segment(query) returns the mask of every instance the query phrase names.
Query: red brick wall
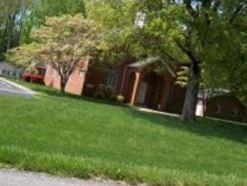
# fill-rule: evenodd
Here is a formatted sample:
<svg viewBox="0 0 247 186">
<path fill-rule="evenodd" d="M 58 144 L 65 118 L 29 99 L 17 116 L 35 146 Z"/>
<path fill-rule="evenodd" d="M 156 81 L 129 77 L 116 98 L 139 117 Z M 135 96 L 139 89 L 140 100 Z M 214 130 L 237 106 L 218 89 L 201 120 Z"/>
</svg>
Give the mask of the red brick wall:
<svg viewBox="0 0 247 186">
<path fill-rule="evenodd" d="M 69 94 L 70 93 L 77 95 L 81 95 L 83 91 L 84 84 L 86 76 L 86 72 L 85 71 L 81 71 L 78 69 L 73 72 L 73 73 L 70 77 L 66 86 L 66 90 Z"/>
<path fill-rule="evenodd" d="M 163 76 L 163 93 L 162 97 L 160 101 L 161 106 L 161 110 L 165 111 L 165 109 L 167 105 L 169 100 L 169 96 L 171 89 L 172 86 L 174 82 L 174 79 L 172 78 L 170 74 L 167 74 Z"/>
<path fill-rule="evenodd" d="M 173 113 L 182 113 L 182 111 L 184 104 L 185 98 L 186 88 L 180 87 L 180 86 L 173 83 L 171 89 L 169 93 L 167 106 L 165 107 L 165 111 Z"/>
<path fill-rule="evenodd" d="M 88 69 L 88 62 L 84 62 L 83 67 L 80 69 L 76 69 L 71 75 L 67 83 L 65 90 L 66 92 L 77 95 L 81 95 L 83 90 L 86 76 L 86 73 Z M 57 72 L 49 66 L 48 65 L 46 72 L 44 81 L 46 86 L 50 86 L 56 88 L 56 89 L 60 89 L 60 78 Z"/>
<path fill-rule="evenodd" d="M 89 67 L 86 77 L 85 85 L 84 89 L 84 93 L 87 95 L 93 95 L 97 89 L 98 89 L 101 84 L 105 84 L 107 76 L 108 73 L 107 73 L 106 69 L 98 69 L 93 67 Z"/>
<path fill-rule="evenodd" d="M 205 116 L 213 117 L 218 118 L 235 121 L 240 122 L 244 122 L 246 115 L 246 109 L 244 105 L 235 97 L 232 95 L 223 95 L 211 99 L 207 101 L 206 106 Z M 237 110 L 237 114 L 235 116 L 234 112 L 234 108 L 235 109 Z M 220 107 L 220 111 L 217 110 L 216 107 Z"/>
<path fill-rule="evenodd" d="M 98 90 L 97 89 L 101 84 L 106 85 L 107 78 L 110 71 L 114 71 L 114 72 L 118 73 L 118 78 L 116 87 L 116 91 L 120 94 L 121 94 L 122 86 L 123 84 L 123 91 L 125 92 L 126 85 L 129 77 L 128 78 L 129 72 L 128 74 L 127 67 L 128 63 L 124 63 L 124 64 L 112 66 L 107 69 L 105 68 L 101 68 L 89 67 L 87 75 L 86 74 L 85 93 L 88 95 L 92 95 L 94 91 Z"/>
<path fill-rule="evenodd" d="M 94 95 L 94 94 L 101 84 L 106 84 L 107 77 L 111 69 L 117 72 L 119 76 L 117 84 L 116 91 L 124 96 L 126 100 L 126 102 L 130 102 L 132 95 L 133 87 L 135 79 L 135 70 L 128 67 L 129 61 L 120 65 L 110 67 L 107 69 L 101 69 L 91 66 L 87 63 L 84 68 L 82 72 L 77 69 L 73 73 L 70 78 L 66 86 L 66 91 L 73 94 L 80 95 L 83 93 L 87 95 Z M 140 80 L 137 86 L 137 91 L 135 101 L 136 104 L 137 102 L 142 81 L 148 81 L 148 89 L 145 104 L 150 107 L 156 109 L 157 109 L 160 104 L 160 110 L 172 112 L 181 112 L 184 101 L 185 94 L 185 90 L 177 86 L 174 86 L 174 78 L 167 72 L 163 75 L 159 76 L 150 70 L 154 67 L 150 67 L 140 73 Z M 60 80 L 58 74 L 50 67 L 48 67 L 45 77 L 45 83 L 47 86 L 51 86 L 58 89 L 60 88 Z M 157 84 L 159 81 L 161 87 L 158 92 Z M 144 78 L 150 76 L 147 80 Z"/>
</svg>

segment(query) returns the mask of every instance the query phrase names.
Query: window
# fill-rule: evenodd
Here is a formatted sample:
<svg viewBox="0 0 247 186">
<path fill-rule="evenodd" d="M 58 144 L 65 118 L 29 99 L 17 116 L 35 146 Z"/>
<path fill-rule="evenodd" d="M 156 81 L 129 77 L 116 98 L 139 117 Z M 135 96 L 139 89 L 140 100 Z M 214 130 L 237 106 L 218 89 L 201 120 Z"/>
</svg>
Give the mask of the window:
<svg viewBox="0 0 247 186">
<path fill-rule="evenodd" d="M 12 74 L 12 76 L 16 77 L 17 76 L 17 72 L 15 71 L 13 71 Z"/>
<path fill-rule="evenodd" d="M 219 104 L 215 104 L 215 105 L 214 109 L 215 113 L 220 113 L 221 111 L 221 106 Z"/>
<path fill-rule="evenodd" d="M 6 73 L 7 76 L 11 76 L 12 74 L 12 72 L 7 70 Z"/>
<path fill-rule="evenodd" d="M 118 79 L 118 73 L 114 71 L 112 71 L 108 74 L 107 79 L 106 85 L 108 86 L 112 86 L 110 87 L 116 88 Z"/>
</svg>

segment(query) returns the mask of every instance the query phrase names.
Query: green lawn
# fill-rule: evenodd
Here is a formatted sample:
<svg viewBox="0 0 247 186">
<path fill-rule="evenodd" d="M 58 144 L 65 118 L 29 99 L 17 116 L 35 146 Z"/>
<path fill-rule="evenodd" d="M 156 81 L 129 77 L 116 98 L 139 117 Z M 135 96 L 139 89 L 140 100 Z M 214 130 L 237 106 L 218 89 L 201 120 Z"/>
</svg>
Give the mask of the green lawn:
<svg viewBox="0 0 247 186">
<path fill-rule="evenodd" d="M 102 101 L 88 98 L 77 98 L 72 96 L 60 97 L 55 91 L 40 86 L 30 85 L 33 89 L 44 92 L 35 99 L 22 98 L 7 96 L 0 96 L 0 162 L 21 169 L 46 172 L 54 174 L 86 178 L 97 176 L 120 180 L 125 180 L 131 183 L 144 182 L 156 185 L 214 185 L 231 186 L 247 185 L 247 127 L 234 125 L 208 120 L 200 120 L 197 125 L 186 125 L 178 119 L 146 113 L 142 113 L 132 108 L 119 106 Z"/>
</svg>

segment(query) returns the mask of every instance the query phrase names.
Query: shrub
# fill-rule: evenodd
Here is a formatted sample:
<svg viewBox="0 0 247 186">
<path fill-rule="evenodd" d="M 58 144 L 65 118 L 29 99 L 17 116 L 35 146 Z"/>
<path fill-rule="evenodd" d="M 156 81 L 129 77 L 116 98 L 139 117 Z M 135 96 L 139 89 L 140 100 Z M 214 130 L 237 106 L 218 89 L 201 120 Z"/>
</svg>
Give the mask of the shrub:
<svg viewBox="0 0 247 186">
<path fill-rule="evenodd" d="M 125 98 L 123 97 L 125 96 L 119 95 L 116 96 L 116 101 L 119 103 L 124 103 Z"/>
</svg>

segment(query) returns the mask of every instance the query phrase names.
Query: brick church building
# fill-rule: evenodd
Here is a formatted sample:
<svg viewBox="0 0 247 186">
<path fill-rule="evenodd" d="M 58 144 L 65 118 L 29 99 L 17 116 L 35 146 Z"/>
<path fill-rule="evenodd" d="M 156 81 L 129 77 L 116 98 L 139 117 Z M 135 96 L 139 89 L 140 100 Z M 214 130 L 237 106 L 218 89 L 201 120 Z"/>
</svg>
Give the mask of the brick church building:
<svg viewBox="0 0 247 186">
<path fill-rule="evenodd" d="M 176 82 L 177 66 L 172 66 L 167 64 L 159 58 L 154 57 L 138 62 L 133 62 L 133 60 L 126 61 L 125 63 L 107 68 L 99 68 L 89 64 L 88 62 L 83 62 L 83 68 L 74 70 L 66 86 L 66 92 L 77 95 L 93 95 L 101 87 L 112 87 L 118 94 L 123 96 L 125 100 L 124 101 L 129 104 L 172 113 L 181 113 L 184 104 L 186 88 L 180 87 Z M 246 106 L 241 103 L 235 96 L 228 94 L 226 95 L 222 94 L 203 101 L 199 99 L 197 110 L 197 116 L 211 117 L 240 122 L 247 122 L 247 111 Z M 46 85 L 59 89 L 60 87 L 60 80 L 58 75 L 55 70 L 48 66 L 47 69 L 44 80 Z M 162 74 L 158 75 L 155 70 L 160 62 L 166 67 Z"/>
<path fill-rule="evenodd" d="M 98 90 L 100 86 L 109 86 L 115 89 L 117 93 L 125 98 L 125 102 L 131 104 L 168 112 L 181 113 L 185 97 L 185 89 L 176 84 L 176 68 L 164 63 L 167 69 L 159 76 L 155 71 L 158 63 L 162 59 L 153 57 L 140 62 L 133 62 L 133 60 L 126 61 L 125 63 L 106 69 L 100 69 L 93 66 L 86 62 L 83 64 L 83 68 L 75 70 L 71 76 L 66 86 L 66 91 L 72 94 L 79 95 L 84 94 L 91 95 Z M 60 83 L 59 77 L 55 70 L 48 66 L 44 80 L 46 85 L 59 89 Z"/>
</svg>

